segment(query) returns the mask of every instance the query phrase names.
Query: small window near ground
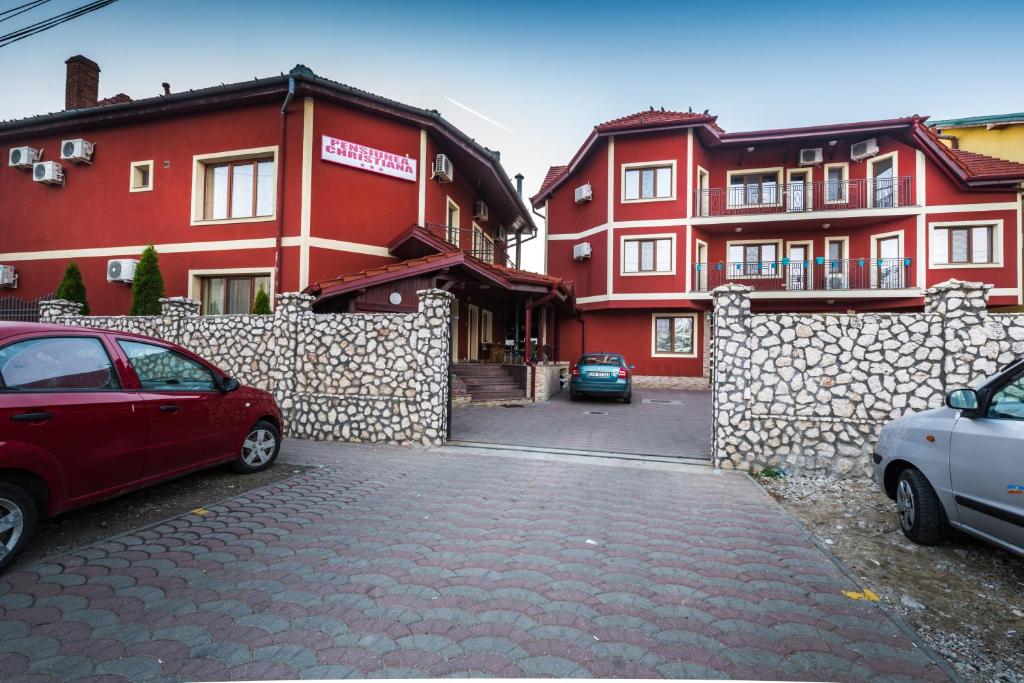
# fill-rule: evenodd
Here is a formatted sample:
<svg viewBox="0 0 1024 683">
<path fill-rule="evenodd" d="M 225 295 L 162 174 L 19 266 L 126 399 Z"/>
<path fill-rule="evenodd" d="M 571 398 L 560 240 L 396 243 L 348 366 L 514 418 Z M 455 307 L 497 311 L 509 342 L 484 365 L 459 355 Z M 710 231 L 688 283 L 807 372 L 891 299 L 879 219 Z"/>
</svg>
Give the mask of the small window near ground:
<svg viewBox="0 0 1024 683">
<path fill-rule="evenodd" d="M 208 368 L 170 349 L 152 344 L 119 339 L 118 343 L 128 358 L 144 390 L 155 391 L 212 391 L 217 389 L 213 374 Z"/>
<path fill-rule="evenodd" d="M 266 275 L 231 275 L 201 277 L 201 314 L 206 315 L 247 314 L 252 312 L 255 297 L 261 289 L 270 294 L 270 278 Z"/>
<path fill-rule="evenodd" d="M 653 166 L 638 168 L 626 168 L 625 175 L 624 200 L 668 199 L 674 196 L 672 172 L 672 165 Z"/>
<path fill-rule="evenodd" d="M 97 338 L 60 337 L 30 339 L 12 344 L 0 350 L 0 391 L 62 391 L 118 389 L 119 385 L 109 357 L 102 343 Z"/>
<path fill-rule="evenodd" d="M 694 316 L 686 316 L 655 316 L 654 321 L 654 331 L 655 339 L 654 350 L 656 354 L 694 355 Z"/>
<path fill-rule="evenodd" d="M 932 238 L 932 246 L 933 262 L 937 265 L 955 265 L 990 264 L 995 262 L 995 231 L 992 225 L 941 227 L 934 230 Z"/>
<path fill-rule="evenodd" d="M 130 168 L 130 191 L 136 192 L 152 190 L 153 186 L 153 161 L 142 161 L 140 162 L 132 162 Z"/>
<path fill-rule="evenodd" d="M 641 239 L 625 240 L 623 244 L 623 273 L 653 273 L 664 272 L 669 273 L 673 270 L 672 253 L 672 238 L 660 238 L 658 239 Z"/>
</svg>

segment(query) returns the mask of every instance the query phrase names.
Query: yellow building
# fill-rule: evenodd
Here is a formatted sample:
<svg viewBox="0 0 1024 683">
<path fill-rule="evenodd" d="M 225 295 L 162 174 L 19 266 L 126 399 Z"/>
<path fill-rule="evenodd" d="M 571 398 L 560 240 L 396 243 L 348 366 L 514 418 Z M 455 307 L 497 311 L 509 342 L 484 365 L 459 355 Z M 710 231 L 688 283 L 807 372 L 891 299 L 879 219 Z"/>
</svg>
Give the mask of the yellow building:
<svg viewBox="0 0 1024 683">
<path fill-rule="evenodd" d="M 949 146 L 988 156 L 1024 163 L 1024 112 L 1008 114 L 970 117 L 940 120 L 929 120 L 928 125 L 934 129 Z"/>
</svg>

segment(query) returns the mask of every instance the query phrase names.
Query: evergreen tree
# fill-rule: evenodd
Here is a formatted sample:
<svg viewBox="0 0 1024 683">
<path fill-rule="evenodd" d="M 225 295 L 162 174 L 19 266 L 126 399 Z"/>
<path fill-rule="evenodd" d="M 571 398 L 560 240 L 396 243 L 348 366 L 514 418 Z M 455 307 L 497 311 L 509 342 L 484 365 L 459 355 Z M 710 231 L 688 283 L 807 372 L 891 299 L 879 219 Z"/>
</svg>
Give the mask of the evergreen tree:
<svg viewBox="0 0 1024 683">
<path fill-rule="evenodd" d="M 144 250 L 136 267 L 132 289 L 132 297 L 130 315 L 136 316 L 147 315 L 159 315 L 161 311 L 161 305 L 159 299 L 165 296 L 164 283 L 162 275 L 159 269 L 158 256 L 155 248 L 151 245 Z"/>
<path fill-rule="evenodd" d="M 81 315 L 89 315 L 89 308 L 86 294 L 86 290 L 81 273 L 76 263 L 72 259 L 69 263 L 65 271 L 62 279 L 55 293 L 57 299 L 61 299 L 82 304 Z"/>
<path fill-rule="evenodd" d="M 254 301 L 252 309 L 252 314 L 259 315 L 266 315 L 271 314 L 271 312 L 269 296 L 265 290 L 261 287 L 254 298 Z"/>
</svg>

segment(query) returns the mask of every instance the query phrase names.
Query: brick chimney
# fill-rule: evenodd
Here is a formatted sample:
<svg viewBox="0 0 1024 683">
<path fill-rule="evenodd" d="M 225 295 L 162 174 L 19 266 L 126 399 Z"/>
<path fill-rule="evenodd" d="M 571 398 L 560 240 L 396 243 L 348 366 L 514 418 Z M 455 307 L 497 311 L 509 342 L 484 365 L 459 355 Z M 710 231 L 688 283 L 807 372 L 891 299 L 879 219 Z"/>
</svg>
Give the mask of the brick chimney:
<svg viewBox="0 0 1024 683">
<path fill-rule="evenodd" d="M 75 55 L 66 60 L 67 69 L 66 76 L 65 109 L 76 109 L 96 106 L 98 99 L 98 85 L 100 68 L 95 62 L 81 55 Z"/>
</svg>

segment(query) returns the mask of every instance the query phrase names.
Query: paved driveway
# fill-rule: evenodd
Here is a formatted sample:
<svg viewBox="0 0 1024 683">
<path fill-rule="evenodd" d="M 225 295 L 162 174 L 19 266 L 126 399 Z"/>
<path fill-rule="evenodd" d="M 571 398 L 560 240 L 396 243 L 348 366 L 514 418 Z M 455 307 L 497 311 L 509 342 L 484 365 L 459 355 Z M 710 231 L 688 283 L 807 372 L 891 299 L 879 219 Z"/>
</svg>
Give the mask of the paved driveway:
<svg viewBox="0 0 1024 683">
<path fill-rule="evenodd" d="M 519 407 L 491 407 L 471 406 L 454 409 L 452 439 L 470 442 L 548 448 L 584 450 L 670 457 L 710 459 L 711 423 L 711 392 L 705 391 L 637 390 L 630 405 L 607 399 L 583 399 L 572 403 L 566 390 L 547 401 Z"/>
<path fill-rule="evenodd" d="M 110 675 L 102 680 L 243 679 L 490 674 L 504 676 L 725 677 L 833 680 L 943 680 L 943 672 L 876 606 L 842 596 L 855 587 L 761 489 L 740 474 L 677 474 L 666 464 L 658 470 L 532 461 L 506 457 L 291 443 L 287 459 L 330 463 L 322 469 L 49 561 L 29 564 L 0 578 L 0 676 L 28 682 Z"/>
</svg>

